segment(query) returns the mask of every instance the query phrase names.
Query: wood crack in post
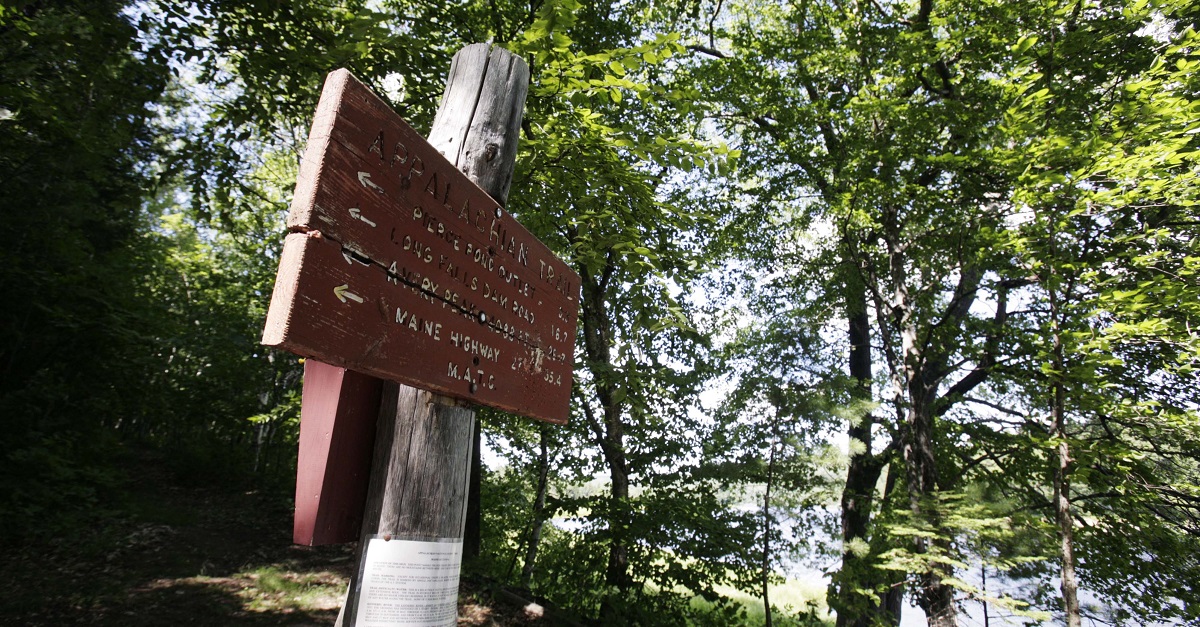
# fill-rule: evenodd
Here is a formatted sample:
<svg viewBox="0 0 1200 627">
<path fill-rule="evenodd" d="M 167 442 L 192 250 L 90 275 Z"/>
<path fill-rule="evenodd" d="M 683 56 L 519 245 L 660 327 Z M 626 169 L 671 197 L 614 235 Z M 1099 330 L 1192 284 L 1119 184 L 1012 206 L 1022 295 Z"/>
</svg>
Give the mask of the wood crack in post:
<svg viewBox="0 0 1200 627">
<path fill-rule="evenodd" d="M 427 412 L 431 411 L 429 402 L 424 403 L 424 409 L 419 398 L 421 394 L 416 388 L 395 386 L 397 394 L 416 397 L 414 402 L 398 402 L 398 406 L 412 407 L 412 412 L 408 419 L 403 421 L 407 438 L 403 444 L 395 443 L 392 448 L 390 464 L 393 468 L 389 470 L 389 476 L 399 472 L 401 481 L 395 487 L 399 495 L 392 500 L 385 497 L 385 501 L 391 501 L 398 505 L 394 512 L 396 517 L 392 522 L 393 529 L 399 527 L 400 521 L 399 513 L 407 511 L 411 513 L 415 510 L 420 511 L 406 496 L 411 494 L 410 486 L 415 474 L 412 470 L 409 456 L 405 456 L 403 460 L 398 459 L 398 453 L 411 451 L 415 449 L 414 444 L 416 437 L 414 426 L 421 423 L 420 415 L 422 408 Z M 397 423 L 401 422 L 400 417 L 396 415 Z M 384 416 L 383 420 L 391 417 Z M 389 391 L 393 387 L 388 385 Z"/>
<path fill-rule="evenodd" d="M 473 105 L 470 113 L 467 117 L 464 125 L 469 133 L 474 127 L 474 121 L 478 111 L 478 107 L 487 82 L 487 76 L 490 69 L 492 44 L 485 44 L 488 50 L 484 58 L 483 70 L 480 74 L 482 78 L 476 88 Z M 470 175 L 470 158 L 466 153 L 467 147 L 466 134 L 459 145 L 459 151 L 454 161 L 455 166 L 465 174 Z"/>
</svg>

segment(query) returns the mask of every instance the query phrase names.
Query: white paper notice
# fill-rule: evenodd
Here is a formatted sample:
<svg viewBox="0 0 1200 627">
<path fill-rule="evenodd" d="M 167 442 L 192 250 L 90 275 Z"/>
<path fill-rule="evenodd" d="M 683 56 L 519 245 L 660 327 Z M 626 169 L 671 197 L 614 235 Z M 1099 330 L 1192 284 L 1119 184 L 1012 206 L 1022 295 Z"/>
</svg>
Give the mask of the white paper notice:
<svg viewBox="0 0 1200 627">
<path fill-rule="evenodd" d="M 356 624 L 362 627 L 435 627 L 452 626 L 457 623 L 457 599 L 462 547 L 462 542 L 425 542 L 374 538 L 369 541 L 358 607 Z"/>
</svg>

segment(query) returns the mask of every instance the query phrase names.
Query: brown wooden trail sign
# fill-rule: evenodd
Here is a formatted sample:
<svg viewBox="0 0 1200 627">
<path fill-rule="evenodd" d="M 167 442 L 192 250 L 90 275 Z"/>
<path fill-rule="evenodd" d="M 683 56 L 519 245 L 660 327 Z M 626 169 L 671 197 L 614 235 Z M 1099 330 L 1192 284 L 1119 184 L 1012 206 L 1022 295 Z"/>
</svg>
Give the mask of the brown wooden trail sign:
<svg viewBox="0 0 1200 627">
<path fill-rule="evenodd" d="M 546 421 L 564 424 L 569 408 L 579 287 L 579 277 L 347 70 L 338 70 L 327 77 L 309 139 L 288 221 L 289 226 L 262 343 L 345 368 Z"/>
<path fill-rule="evenodd" d="M 578 277 L 504 212 L 529 76 L 527 66 L 519 57 L 489 44 L 472 44 L 456 53 L 429 144 L 345 70 L 328 76 L 300 174 L 263 343 L 306 355 L 297 492 L 294 540 L 307 545 L 349 541 L 360 522 L 359 565 L 337 626 L 388 625 L 414 617 L 454 625 L 459 561 L 466 545 L 464 529 L 479 430 L 470 402 L 490 405 L 552 422 L 566 422 L 578 299 Z M 448 161 L 431 143 L 452 156 Z"/>
</svg>

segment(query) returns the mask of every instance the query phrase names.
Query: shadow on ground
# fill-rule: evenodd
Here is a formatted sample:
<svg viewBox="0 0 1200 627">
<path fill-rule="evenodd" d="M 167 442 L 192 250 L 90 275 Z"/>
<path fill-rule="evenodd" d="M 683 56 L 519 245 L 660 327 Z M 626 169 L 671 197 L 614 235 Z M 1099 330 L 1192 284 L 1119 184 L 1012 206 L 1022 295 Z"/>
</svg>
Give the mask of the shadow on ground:
<svg viewBox="0 0 1200 627">
<path fill-rule="evenodd" d="M 172 625 L 231 625 L 264 626 L 333 625 L 352 566 L 352 546 L 303 548 L 290 544 L 291 512 L 286 496 L 208 487 L 188 488 L 176 484 L 155 459 L 139 459 L 130 470 L 129 501 L 113 508 L 123 512 L 66 536 L 32 539 L 23 545 L 4 549 L 0 561 L 0 625 L 43 626 L 88 625 L 155 626 Z"/>
<path fill-rule="evenodd" d="M 137 627 L 190 625 L 222 627 L 333 626 L 355 563 L 354 546 L 304 547 L 291 544 L 291 495 L 214 487 L 193 480 L 180 483 L 155 456 L 144 456 L 130 462 L 128 501 L 108 508 L 123 514 L 107 516 L 66 536 L 32 538 L 23 545 L 0 549 L 0 626 L 43 627 L 94 625 Z M 564 624 L 510 593 L 492 590 L 493 586 L 464 578 L 459 607 L 459 627 Z"/>
</svg>

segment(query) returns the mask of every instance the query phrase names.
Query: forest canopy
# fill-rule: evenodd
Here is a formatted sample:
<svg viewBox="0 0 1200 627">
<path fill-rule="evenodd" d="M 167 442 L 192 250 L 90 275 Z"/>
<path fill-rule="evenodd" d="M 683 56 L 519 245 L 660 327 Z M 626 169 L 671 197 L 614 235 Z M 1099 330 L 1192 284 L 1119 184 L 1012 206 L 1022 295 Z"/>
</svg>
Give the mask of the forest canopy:
<svg viewBox="0 0 1200 627">
<path fill-rule="evenodd" d="M 919 608 L 931 626 L 966 624 L 981 606 L 1019 620 L 1106 624 L 1190 623 L 1200 620 L 1200 118 L 1200 4 L 1183 0 L 620 1 L 218 0 L 0 1 L 0 213 L 7 230 L 0 252 L 0 510 L 6 543 L 109 515 L 131 451 L 156 450 L 189 482 L 250 484 L 287 493 L 294 478 L 303 368 L 297 357 L 258 345 L 285 230 L 284 221 L 322 81 L 331 70 L 348 68 L 423 134 L 432 123 L 453 53 L 472 42 L 491 42 L 524 57 L 532 73 L 508 210 L 580 274 L 582 284 L 570 423 L 565 428 L 480 409 L 490 462 L 483 470 L 482 551 L 467 567 L 606 624 L 897 624 L 904 608 Z M 771 594 L 804 577 L 819 591 L 801 603 L 781 602 Z"/>
</svg>

